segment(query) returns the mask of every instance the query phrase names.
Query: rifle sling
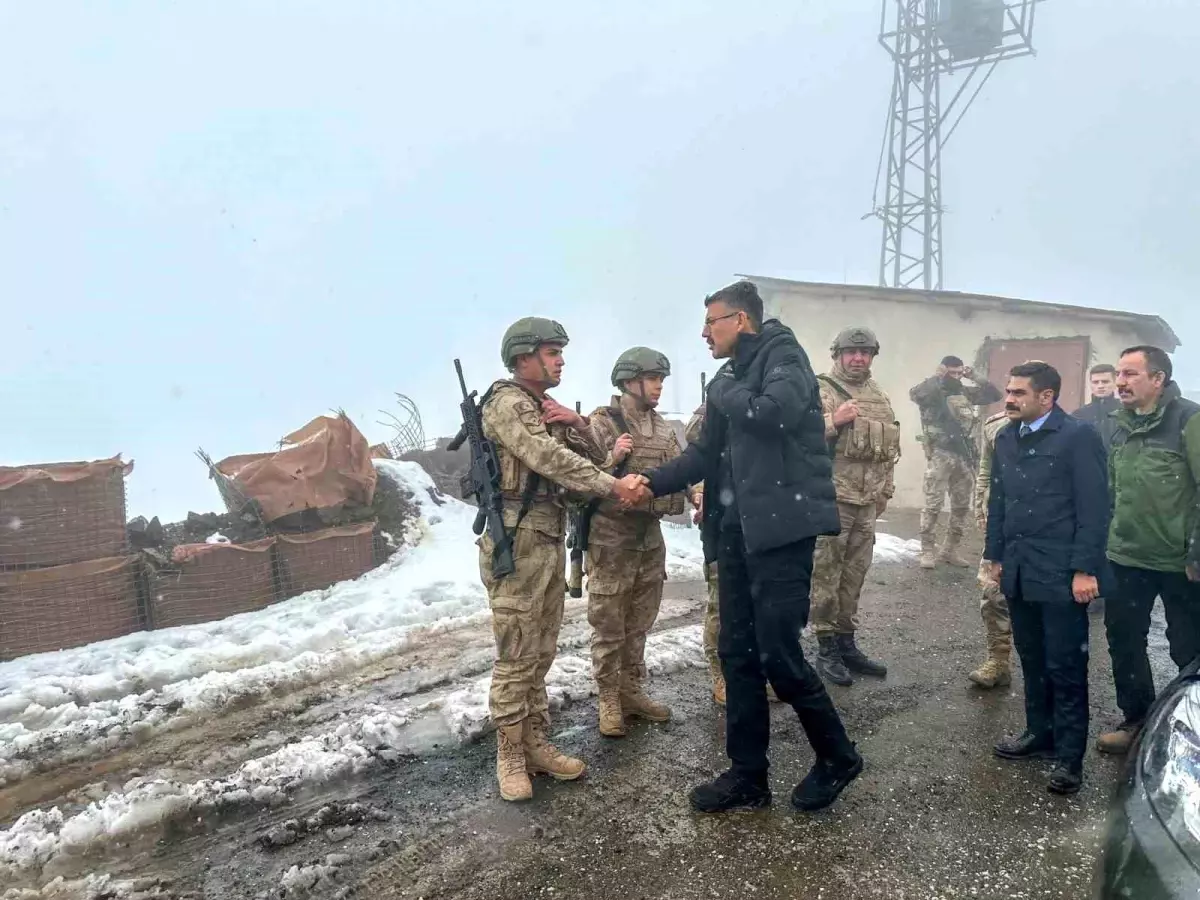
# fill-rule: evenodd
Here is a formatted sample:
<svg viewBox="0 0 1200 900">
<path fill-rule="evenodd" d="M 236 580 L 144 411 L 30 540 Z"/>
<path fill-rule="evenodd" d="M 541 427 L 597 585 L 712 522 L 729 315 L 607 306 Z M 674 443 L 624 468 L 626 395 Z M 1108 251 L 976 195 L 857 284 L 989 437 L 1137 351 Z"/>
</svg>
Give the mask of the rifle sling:
<svg viewBox="0 0 1200 900">
<path fill-rule="evenodd" d="M 818 380 L 827 385 L 840 397 L 847 401 L 854 400 L 853 396 L 840 384 L 827 375 L 821 374 L 816 376 Z M 835 458 L 837 444 L 843 432 L 853 424 L 847 423 L 835 427 L 834 437 L 826 439 L 829 455 Z"/>
</svg>

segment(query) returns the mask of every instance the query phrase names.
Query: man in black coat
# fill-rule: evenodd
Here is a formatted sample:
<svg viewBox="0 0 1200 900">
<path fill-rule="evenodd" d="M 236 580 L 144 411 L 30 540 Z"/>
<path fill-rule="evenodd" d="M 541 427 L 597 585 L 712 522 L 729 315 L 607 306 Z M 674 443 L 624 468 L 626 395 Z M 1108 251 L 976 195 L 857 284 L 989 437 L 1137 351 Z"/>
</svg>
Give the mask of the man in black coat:
<svg viewBox="0 0 1200 900">
<path fill-rule="evenodd" d="M 798 635 L 806 622 L 816 536 L 838 534 L 840 527 L 817 382 L 808 359 L 791 331 L 774 319 L 764 322 L 762 302 L 753 283 L 742 281 L 707 297 L 704 335 L 715 358 L 729 359 L 708 385 L 704 428 L 681 456 L 644 475 L 655 496 L 671 494 L 702 481 L 706 484 L 702 531 L 706 560 L 718 562 L 720 626 L 718 649 L 727 685 L 727 750 L 733 766 L 715 780 L 691 791 L 692 807 L 708 813 L 768 804 L 771 796 L 767 780 L 770 722 L 766 682 L 796 711 L 816 755 L 816 764 L 791 795 L 794 807 L 807 811 L 828 807 L 863 768 L 863 761 L 847 734 L 819 676 L 802 655 Z"/>
<path fill-rule="evenodd" d="M 997 434 L 994 451 L 985 554 L 1009 604 L 1013 636 L 1025 676 L 1026 732 L 995 744 L 995 754 L 1004 759 L 1050 758 L 1057 761 L 1047 784 L 1050 792 L 1070 795 L 1080 790 L 1088 724 L 1088 604 L 1102 594 L 1099 579 L 1106 577 L 1105 552 L 1109 508 L 1107 466 L 1103 444 L 1095 429 L 1067 415 L 1057 403 L 1061 387 L 1060 373 L 1044 362 L 1029 362 L 1011 369 L 1004 405 L 1011 422 Z"/>
<path fill-rule="evenodd" d="M 1116 395 L 1116 368 L 1110 364 L 1098 364 L 1089 371 L 1090 402 L 1080 407 L 1074 414 L 1075 418 L 1088 422 L 1094 426 L 1100 434 L 1106 451 L 1111 450 L 1113 439 L 1118 429 L 1118 424 L 1114 414 L 1123 407 Z"/>
</svg>

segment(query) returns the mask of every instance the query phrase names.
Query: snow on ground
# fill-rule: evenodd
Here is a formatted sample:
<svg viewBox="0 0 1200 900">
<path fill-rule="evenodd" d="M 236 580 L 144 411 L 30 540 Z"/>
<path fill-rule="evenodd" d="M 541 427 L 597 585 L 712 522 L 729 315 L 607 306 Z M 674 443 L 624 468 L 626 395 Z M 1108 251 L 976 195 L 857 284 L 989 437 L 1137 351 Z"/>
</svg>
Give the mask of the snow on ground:
<svg viewBox="0 0 1200 900">
<path fill-rule="evenodd" d="M 209 623 L 141 633 L 68 650 L 31 656 L 0 664 L 0 786 L 22 777 L 36 766 L 102 754 L 160 728 L 177 728 L 210 718 L 247 698 L 275 694 L 342 676 L 396 653 L 409 643 L 415 626 L 457 627 L 487 618 L 488 602 L 478 576 L 477 553 L 471 528 L 475 510 L 457 499 L 436 494 L 430 477 L 415 463 L 378 460 L 377 468 L 413 493 L 421 515 L 405 539 L 408 546 L 386 564 L 356 580 L 300 596 L 261 610 Z M 671 579 L 702 579 L 702 554 L 698 530 L 667 524 L 668 570 Z"/>
<path fill-rule="evenodd" d="M 873 554 L 874 562 L 898 562 L 913 558 L 919 555 L 921 548 L 919 540 L 906 540 L 887 533 L 877 533 Z"/>
<path fill-rule="evenodd" d="M 82 862 L 81 856 L 103 843 L 128 839 L 138 833 L 170 821 L 250 804 L 275 805 L 286 802 L 297 790 L 356 773 L 415 750 L 409 732 L 423 717 L 437 719 L 434 729 L 426 724 L 419 734 L 438 733 L 459 741 L 473 740 L 488 728 L 487 698 L 490 679 L 484 678 L 441 696 L 391 711 L 378 707 L 356 720 L 344 722 L 331 731 L 297 740 L 276 751 L 243 764 L 230 777 L 189 783 L 136 777 L 121 791 L 113 792 L 71 816 L 58 807 L 28 812 L 0 834 L 0 881 L 61 877 Z M 645 658 L 652 677 L 704 666 L 701 625 L 692 625 L 649 636 Z M 595 693 L 588 651 L 559 657 L 546 677 L 552 710 Z"/>
<path fill-rule="evenodd" d="M 27 657 L 0 665 L 0 784 L 22 777 L 38 765 L 98 754 L 162 728 L 177 728 L 210 718 L 244 699 L 337 678 L 404 649 L 419 626 L 425 636 L 487 619 L 487 598 L 479 582 L 470 506 L 437 493 L 426 473 L 417 464 L 379 460 L 378 468 L 412 492 L 421 516 L 404 537 L 405 547 L 383 566 L 354 581 L 297 597 L 269 608 L 211 623 L 137 634 L 66 651 Z M 232 806 L 284 803 L 298 788 L 349 775 L 404 754 L 421 753 L 448 742 L 472 740 L 487 730 L 488 677 L 391 708 L 372 706 L 329 731 L 304 737 L 244 763 L 228 777 L 189 782 L 139 777 L 77 811 L 57 807 L 29 812 L 0 833 L 0 876 L 46 879 L 77 873 L 80 854 L 104 842 L 127 837 L 170 820 Z M 699 625 L 652 634 L 647 644 L 647 662 L 653 676 L 704 665 Z M 594 694 L 589 654 L 584 650 L 559 655 L 547 679 L 553 709 Z M 702 578 L 702 553 L 697 529 L 667 524 L 668 572 L 672 579 L 695 580 Z M 915 543 L 880 534 L 875 559 L 895 562 L 916 553 Z"/>
</svg>

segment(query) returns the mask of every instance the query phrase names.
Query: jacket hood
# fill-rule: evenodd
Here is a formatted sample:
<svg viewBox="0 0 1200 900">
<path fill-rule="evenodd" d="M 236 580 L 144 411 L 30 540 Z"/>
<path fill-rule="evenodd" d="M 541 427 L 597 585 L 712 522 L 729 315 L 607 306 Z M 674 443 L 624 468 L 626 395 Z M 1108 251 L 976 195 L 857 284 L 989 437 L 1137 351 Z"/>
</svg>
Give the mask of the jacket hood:
<svg viewBox="0 0 1200 900">
<path fill-rule="evenodd" d="M 761 352 L 766 348 L 781 345 L 799 348 L 799 344 L 792 330 L 776 319 L 766 319 L 758 333 L 743 334 L 739 337 L 732 360 L 735 368 L 740 368 L 748 364 Z"/>
</svg>

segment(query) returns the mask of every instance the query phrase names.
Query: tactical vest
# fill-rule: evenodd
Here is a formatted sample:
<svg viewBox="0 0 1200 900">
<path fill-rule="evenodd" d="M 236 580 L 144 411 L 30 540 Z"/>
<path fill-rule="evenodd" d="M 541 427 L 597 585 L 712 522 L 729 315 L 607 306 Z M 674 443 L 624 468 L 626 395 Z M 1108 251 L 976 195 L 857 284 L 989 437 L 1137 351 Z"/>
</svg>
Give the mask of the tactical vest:
<svg viewBox="0 0 1200 900">
<path fill-rule="evenodd" d="M 639 474 L 657 467 L 681 454 L 679 444 L 673 428 L 653 409 L 648 412 L 653 427 L 651 435 L 647 435 L 632 422 L 627 421 L 634 448 L 625 463 L 625 474 Z M 682 515 L 686 507 L 685 498 L 682 492 L 655 498 L 648 511 L 657 517 Z M 612 412 L 613 407 L 603 407 L 595 411 L 591 418 L 593 424 L 600 424 L 609 434 L 611 442 L 623 432 Z M 624 410 L 619 410 L 620 415 L 625 416 Z M 614 407 L 618 401 L 614 397 Z"/>
<path fill-rule="evenodd" d="M 836 456 L 854 462 L 894 465 L 900 456 L 900 429 L 889 399 L 872 378 L 860 385 L 840 378 L 836 371 L 819 377 L 832 387 L 840 402 L 852 399 L 858 403 L 859 415 L 852 424 L 841 431 L 836 444 Z"/>
<path fill-rule="evenodd" d="M 953 394 L 948 396 L 946 401 L 951 415 L 960 425 L 964 434 L 969 441 L 977 442 L 979 437 L 979 417 L 975 407 L 965 394 Z"/>
<path fill-rule="evenodd" d="M 499 465 L 500 486 L 505 505 L 506 515 L 518 509 L 526 500 L 526 494 L 532 485 L 533 491 L 529 501 L 533 504 L 557 501 L 566 491 L 559 485 L 539 475 L 523 463 L 516 455 L 500 444 L 496 444 L 496 453 Z M 481 408 L 497 393 L 504 391 L 518 391 L 531 399 L 540 408 L 540 399 L 520 384 L 505 379 L 494 383 L 480 400 Z M 547 426 L 548 433 L 559 443 L 566 445 L 566 426 L 559 422 Z"/>
</svg>

